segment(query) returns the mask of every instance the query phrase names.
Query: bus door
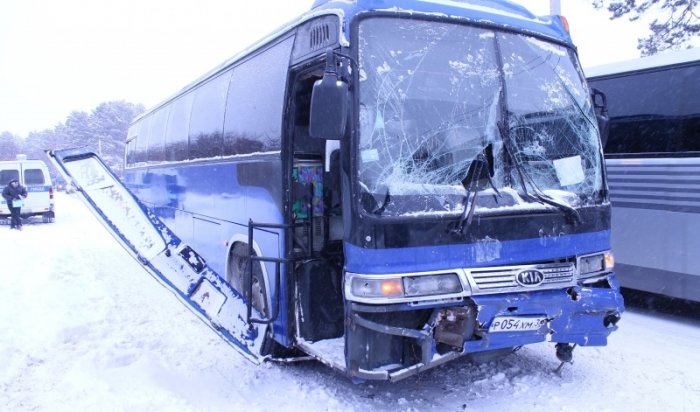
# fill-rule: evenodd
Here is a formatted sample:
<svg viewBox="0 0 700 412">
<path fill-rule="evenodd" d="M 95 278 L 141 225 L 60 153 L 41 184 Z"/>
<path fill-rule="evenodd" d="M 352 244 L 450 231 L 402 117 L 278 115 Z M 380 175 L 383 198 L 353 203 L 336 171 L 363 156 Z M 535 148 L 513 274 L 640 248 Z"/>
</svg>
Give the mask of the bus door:
<svg viewBox="0 0 700 412">
<path fill-rule="evenodd" d="M 48 169 L 44 163 L 40 161 L 28 161 L 26 162 L 21 162 L 21 171 L 23 183 L 27 190 L 28 194 L 22 209 L 23 213 L 40 215 L 42 213 L 45 224 L 53 220 L 53 190 Z"/>
<path fill-rule="evenodd" d="M 289 219 L 294 227 L 293 233 L 288 233 L 288 253 L 296 262 L 293 268 L 295 311 L 298 315 L 295 331 L 296 345 L 308 354 L 337 369 L 345 371 L 345 364 L 342 360 L 344 327 L 344 303 L 342 289 L 342 277 L 344 261 L 340 165 L 340 140 L 319 139 L 310 135 L 310 121 L 313 86 L 323 77 L 323 65 L 303 65 L 299 71 L 290 73 L 290 121 L 294 121 L 294 127 L 290 128 L 289 149 L 291 156 L 289 179 L 288 202 Z"/>
<path fill-rule="evenodd" d="M 232 288 L 225 280 L 209 267 L 197 252 L 183 242 L 172 232 L 127 189 L 97 155 L 83 148 L 47 152 L 50 159 L 68 182 L 73 182 L 81 199 L 105 227 L 134 259 L 142 264 L 143 268 L 165 287 L 174 293 L 179 300 L 233 347 L 254 363 L 260 363 L 261 346 L 265 337 L 267 325 L 248 322 L 250 309 L 245 298 Z M 253 309 L 253 315 L 261 316 Z"/>
</svg>

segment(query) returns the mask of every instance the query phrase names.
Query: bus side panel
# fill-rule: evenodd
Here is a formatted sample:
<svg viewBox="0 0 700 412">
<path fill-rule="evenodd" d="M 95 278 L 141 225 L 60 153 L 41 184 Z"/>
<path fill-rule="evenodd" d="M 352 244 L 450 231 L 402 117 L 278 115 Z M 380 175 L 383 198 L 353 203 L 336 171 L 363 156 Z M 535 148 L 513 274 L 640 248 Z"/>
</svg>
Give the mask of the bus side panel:
<svg viewBox="0 0 700 412">
<path fill-rule="evenodd" d="M 700 302 L 700 256 L 695 251 L 700 250 L 700 198 L 692 194 L 700 188 L 700 158 L 665 158 L 649 159 L 639 158 L 635 159 L 608 159 L 607 164 L 613 208 L 612 231 L 612 244 L 615 251 L 619 279 L 621 286 Z"/>
<path fill-rule="evenodd" d="M 212 268 L 222 276 L 226 276 L 228 254 L 235 242 L 248 242 L 248 218 L 256 222 L 281 224 L 283 220 L 282 203 L 282 184 L 281 161 L 278 156 L 272 159 L 219 161 L 207 164 L 199 163 L 153 167 L 147 169 L 127 170 L 125 179 L 129 187 L 139 199 L 152 208 L 156 215 L 184 241 L 194 246 Z M 264 257 L 279 257 L 284 255 L 281 246 L 282 236 L 276 232 L 256 230 L 252 239 Z M 275 264 L 265 262 L 266 286 L 272 309 L 286 307 L 286 296 L 275 289 Z M 279 310 L 279 320 L 273 325 L 277 339 L 286 344 L 287 316 L 286 310 Z M 286 280 L 281 270 L 280 288 L 285 291 Z"/>
</svg>

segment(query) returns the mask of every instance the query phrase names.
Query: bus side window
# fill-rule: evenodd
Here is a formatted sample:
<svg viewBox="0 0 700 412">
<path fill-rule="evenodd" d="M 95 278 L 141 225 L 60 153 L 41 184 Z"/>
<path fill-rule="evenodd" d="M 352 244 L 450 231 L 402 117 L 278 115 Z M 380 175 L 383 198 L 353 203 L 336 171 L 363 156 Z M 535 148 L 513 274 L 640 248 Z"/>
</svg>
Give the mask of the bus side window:
<svg viewBox="0 0 700 412">
<path fill-rule="evenodd" d="M 697 129 L 699 113 L 697 94 L 698 93 L 697 68 L 690 67 L 677 69 L 672 77 L 665 71 L 655 71 L 628 75 L 622 78 L 608 78 L 592 81 L 592 86 L 606 93 L 609 110 L 610 124 L 609 138 L 605 149 L 606 154 L 630 154 L 675 153 L 681 151 L 700 151 L 700 145 L 692 132 Z"/>
<path fill-rule="evenodd" d="M 165 106 L 154 113 L 149 125 L 148 134 L 142 137 L 148 140 L 147 160 L 150 162 L 161 162 L 165 160 L 165 130 L 170 106 Z"/>
<path fill-rule="evenodd" d="M 224 155 L 238 155 L 281 150 L 281 120 L 283 112 L 289 58 L 293 44 L 293 37 L 288 37 L 254 56 L 238 64 L 234 68 L 229 87 L 226 103 L 224 125 Z"/>
<path fill-rule="evenodd" d="M 188 133 L 194 93 L 190 93 L 177 98 L 174 102 L 170 103 L 170 112 L 166 126 L 165 151 L 165 161 L 181 161 L 189 159 Z"/>
<path fill-rule="evenodd" d="M 204 84 L 196 91 L 190 116 L 189 129 L 189 160 L 215 157 L 223 155 L 224 140 L 223 135 L 224 116 L 227 93 L 231 76 L 232 70 L 227 71 Z"/>
</svg>

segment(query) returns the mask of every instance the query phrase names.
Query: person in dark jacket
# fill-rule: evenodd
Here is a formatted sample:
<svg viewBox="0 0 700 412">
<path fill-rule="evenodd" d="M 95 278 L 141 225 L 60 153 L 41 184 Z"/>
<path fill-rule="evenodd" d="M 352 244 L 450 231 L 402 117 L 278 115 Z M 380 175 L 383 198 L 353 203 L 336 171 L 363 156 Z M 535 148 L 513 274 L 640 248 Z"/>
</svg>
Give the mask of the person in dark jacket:
<svg viewBox="0 0 700 412">
<path fill-rule="evenodd" d="M 22 198 L 27 198 L 27 189 L 20 185 L 18 179 L 12 179 L 3 190 L 2 195 L 7 204 L 11 214 L 11 229 L 22 230 L 22 223 L 20 218 L 20 214 Z"/>
</svg>

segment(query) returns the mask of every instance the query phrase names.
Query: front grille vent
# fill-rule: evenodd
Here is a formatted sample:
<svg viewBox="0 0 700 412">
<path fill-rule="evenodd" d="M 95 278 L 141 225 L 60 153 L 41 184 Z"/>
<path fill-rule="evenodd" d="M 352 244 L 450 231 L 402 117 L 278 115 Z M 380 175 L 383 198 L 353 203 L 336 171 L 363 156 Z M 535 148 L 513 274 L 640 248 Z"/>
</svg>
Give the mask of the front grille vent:
<svg viewBox="0 0 700 412">
<path fill-rule="evenodd" d="M 547 264 L 515 266 L 485 268 L 467 269 L 466 272 L 473 289 L 474 294 L 478 294 L 508 292 L 520 290 L 527 290 L 548 289 L 560 287 L 573 283 L 576 269 L 574 263 L 551 263 Z M 521 286 L 516 280 L 517 274 L 525 270 L 535 270 L 540 272 L 544 275 L 544 279 L 539 286 L 531 287 Z"/>
</svg>

